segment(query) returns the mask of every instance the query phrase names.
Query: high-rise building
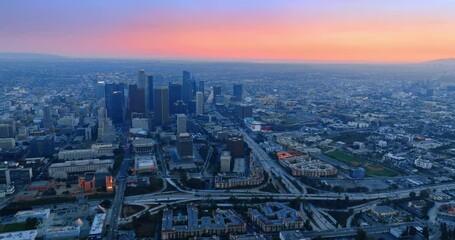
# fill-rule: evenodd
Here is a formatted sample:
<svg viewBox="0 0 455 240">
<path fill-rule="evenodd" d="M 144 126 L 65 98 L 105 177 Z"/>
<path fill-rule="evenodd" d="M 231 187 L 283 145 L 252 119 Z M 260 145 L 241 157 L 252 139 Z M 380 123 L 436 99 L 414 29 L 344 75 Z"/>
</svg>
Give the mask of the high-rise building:
<svg viewBox="0 0 455 240">
<path fill-rule="evenodd" d="M 51 157 L 54 153 L 55 150 L 54 135 L 47 135 L 45 136 L 37 136 L 33 138 L 30 142 L 30 149 L 29 156 L 32 157 Z"/>
<path fill-rule="evenodd" d="M 186 133 L 182 133 L 178 135 L 177 144 L 177 149 L 178 153 L 181 158 L 189 157 L 193 157 L 193 140 L 190 134 Z"/>
<path fill-rule="evenodd" d="M 198 83 L 198 91 L 204 93 L 205 91 L 205 82 L 202 80 L 201 79 Z"/>
<path fill-rule="evenodd" d="M 231 170 L 231 153 L 228 151 L 224 151 L 221 153 L 220 160 L 220 171 L 223 172 L 230 172 Z"/>
<path fill-rule="evenodd" d="M 242 98 L 243 90 L 243 85 L 241 84 L 234 84 L 233 87 L 233 94 L 235 97 L 239 97 L 240 99 Z"/>
<path fill-rule="evenodd" d="M 213 89 L 214 97 L 221 95 L 221 90 L 222 90 L 220 86 L 214 86 Z"/>
<path fill-rule="evenodd" d="M 192 99 L 193 85 L 191 80 L 191 76 L 190 72 L 186 71 L 183 71 L 182 82 L 182 100 L 188 105 L 189 103 Z"/>
<path fill-rule="evenodd" d="M 197 89 L 197 85 L 195 79 L 194 81 L 194 77 L 191 81 L 191 90 L 192 90 L 191 94 L 192 94 L 191 98 L 194 99 L 196 95 Z"/>
<path fill-rule="evenodd" d="M 126 84 L 120 83 L 121 84 L 112 83 L 105 85 L 105 103 L 107 112 L 107 116 L 111 119 L 114 124 L 121 124 L 125 123 L 126 119 L 127 105 L 127 89 Z"/>
<path fill-rule="evenodd" d="M 126 110 L 124 106 L 125 104 L 125 97 L 122 91 L 115 91 L 112 93 L 111 100 L 111 114 L 113 114 L 109 117 L 111 118 L 114 124 L 124 124 L 126 120 Z"/>
<path fill-rule="evenodd" d="M 204 96 L 203 92 L 197 92 L 196 95 L 196 114 L 201 115 L 204 113 Z"/>
<path fill-rule="evenodd" d="M 177 113 L 176 110 L 175 105 L 177 101 L 182 100 L 182 85 L 178 83 L 169 83 L 169 100 L 170 112 L 171 114 L 175 114 Z"/>
<path fill-rule="evenodd" d="M 152 112 L 153 110 L 153 94 L 154 84 L 154 80 L 153 76 L 149 76 L 147 77 L 146 88 L 146 105 L 148 112 Z"/>
<path fill-rule="evenodd" d="M 143 89 L 145 89 L 146 85 L 147 76 L 145 70 L 140 70 L 138 74 L 138 78 L 137 83 L 138 88 Z"/>
<path fill-rule="evenodd" d="M 15 138 L 16 134 L 16 124 L 14 120 L 12 119 L 1 119 L 0 122 L 0 138 Z"/>
<path fill-rule="evenodd" d="M 154 99 L 153 98 L 155 117 L 155 123 L 158 125 L 164 125 L 168 124 L 169 120 L 169 89 L 166 87 L 159 87 L 154 89 L 153 95 Z"/>
<path fill-rule="evenodd" d="M 131 113 L 146 113 L 146 109 L 145 102 L 146 104 L 145 97 L 145 89 L 142 89 L 137 86 L 139 85 L 134 84 L 133 85 L 129 85 L 129 109 Z"/>
<path fill-rule="evenodd" d="M 239 105 L 235 105 L 235 109 L 237 118 L 242 119 L 242 120 L 246 118 L 252 118 L 253 116 L 253 109 L 252 105 L 240 104 Z"/>
<path fill-rule="evenodd" d="M 174 107 L 173 107 L 176 114 L 184 114 L 188 112 L 188 107 L 182 100 L 178 100 L 175 104 L 174 102 Z"/>
<path fill-rule="evenodd" d="M 47 105 L 43 107 L 43 127 L 46 128 L 50 128 L 52 127 L 52 123 L 51 112 L 50 107 Z"/>
<path fill-rule="evenodd" d="M 177 121 L 176 119 L 177 125 L 177 135 L 181 135 L 179 134 L 183 133 L 187 132 L 187 118 L 185 114 L 177 114 Z"/>
<path fill-rule="evenodd" d="M 98 81 L 95 88 L 95 95 L 98 100 L 99 100 L 105 97 L 105 82 L 103 81 Z"/>
<path fill-rule="evenodd" d="M 227 150 L 230 151 L 231 154 L 233 158 L 240 158 L 244 157 L 244 143 L 243 136 L 240 134 L 231 134 L 227 139 Z"/>
<path fill-rule="evenodd" d="M 215 104 L 221 101 L 219 99 L 218 96 L 221 96 L 221 87 L 219 86 L 214 86 L 213 89 L 213 103 Z"/>
</svg>

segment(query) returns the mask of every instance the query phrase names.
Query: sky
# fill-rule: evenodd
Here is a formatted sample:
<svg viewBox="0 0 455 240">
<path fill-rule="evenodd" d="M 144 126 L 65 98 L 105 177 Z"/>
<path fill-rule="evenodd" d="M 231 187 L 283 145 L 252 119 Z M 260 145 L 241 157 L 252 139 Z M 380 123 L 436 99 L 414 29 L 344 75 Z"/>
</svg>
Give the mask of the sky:
<svg viewBox="0 0 455 240">
<path fill-rule="evenodd" d="M 451 0 L 243 0 L 79 0 L 20 0 L 8 1 L 0 1 L 0 52 L 20 52 L 47 53 L 73 57 L 203 59 L 228 60 L 343 62 L 417 62 L 435 59 L 455 57 L 455 1 Z"/>
</svg>

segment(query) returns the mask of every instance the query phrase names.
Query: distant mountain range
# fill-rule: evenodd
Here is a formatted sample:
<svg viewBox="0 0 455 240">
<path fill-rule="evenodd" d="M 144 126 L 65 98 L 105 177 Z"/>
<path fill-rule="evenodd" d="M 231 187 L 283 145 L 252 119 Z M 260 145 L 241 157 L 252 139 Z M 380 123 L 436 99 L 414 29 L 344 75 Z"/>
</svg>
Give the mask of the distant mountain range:
<svg viewBox="0 0 455 240">
<path fill-rule="evenodd" d="M 437 59 L 429 61 L 424 62 L 424 63 L 437 64 L 455 64 L 455 58 L 448 58 L 444 59 Z"/>
<path fill-rule="evenodd" d="M 0 52 L 0 60 L 61 60 L 66 58 L 64 57 L 50 54 L 30 53 L 23 53 L 5 52 Z"/>
</svg>

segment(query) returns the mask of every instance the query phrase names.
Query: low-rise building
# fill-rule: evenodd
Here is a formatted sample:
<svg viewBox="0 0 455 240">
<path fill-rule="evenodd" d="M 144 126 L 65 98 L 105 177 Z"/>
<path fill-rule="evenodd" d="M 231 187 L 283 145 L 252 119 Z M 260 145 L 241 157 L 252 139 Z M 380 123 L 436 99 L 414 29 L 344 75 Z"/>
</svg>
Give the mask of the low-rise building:
<svg viewBox="0 0 455 240">
<path fill-rule="evenodd" d="M 49 166 L 49 176 L 53 178 L 62 179 L 66 179 L 70 173 L 74 173 L 97 172 L 108 172 L 113 166 L 114 161 L 111 159 L 102 160 L 98 159 L 90 159 L 88 160 L 82 160 L 68 161 L 61 163 L 55 163 Z"/>
<path fill-rule="evenodd" d="M 152 139 L 146 138 L 138 138 L 134 140 L 133 140 L 132 144 L 134 153 L 139 154 L 150 154 L 155 152 L 155 149 L 156 141 Z"/>
<path fill-rule="evenodd" d="M 102 239 L 103 235 L 102 233 L 103 231 L 104 225 L 106 218 L 106 214 L 104 213 L 100 213 L 102 214 L 96 214 L 93 220 L 90 230 L 88 240 L 95 240 Z"/>
<path fill-rule="evenodd" d="M 119 146 L 117 146 L 113 144 L 93 144 L 90 149 L 81 149 L 67 150 L 63 150 L 58 153 L 58 158 L 61 160 L 75 160 L 90 159 L 102 157 L 113 157 L 114 155 L 114 151 Z"/>
<path fill-rule="evenodd" d="M 15 240 L 33 240 L 37 238 L 38 232 L 37 230 L 29 230 L 25 231 L 20 231 L 10 232 L 0 233 L 0 239 Z"/>
<path fill-rule="evenodd" d="M 151 155 L 137 155 L 135 158 L 135 170 L 140 173 L 143 172 L 156 172 L 157 170 L 157 161 L 155 156 Z"/>
<path fill-rule="evenodd" d="M 80 237 L 80 226 L 65 226 L 63 227 L 57 227 L 46 229 L 45 230 L 43 234 L 43 239 L 47 240 L 74 239 L 79 239 Z"/>
<path fill-rule="evenodd" d="M 299 229 L 303 228 L 304 224 L 304 220 L 301 212 L 295 210 L 281 203 L 277 202 L 268 202 L 266 203 L 258 204 L 257 208 L 253 208 L 248 210 L 248 215 L 253 223 L 255 223 L 262 231 L 267 232 L 276 232 L 286 230 L 295 229 Z"/>
<path fill-rule="evenodd" d="M 398 211 L 388 206 L 377 206 L 371 210 L 371 211 L 379 217 L 381 217 L 394 216 L 398 214 Z"/>
<path fill-rule="evenodd" d="M 169 209 L 164 210 L 163 214 L 161 234 L 163 240 L 178 239 L 187 239 L 191 237 L 197 237 L 214 235 L 221 236 L 231 234 L 246 233 L 246 224 L 232 209 L 224 210 L 218 209 L 213 212 L 211 216 L 207 216 L 199 217 L 198 209 L 194 204 L 189 204 L 187 207 L 187 215 L 179 214 L 174 214 L 174 211 Z"/>
<path fill-rule="evenodd" d="M 338 170 L 333 166 L 329 164 L 312 158 L 308 155 L 303 155 L 301 156 L 294 156 L 286 158 L 280 159 L 279 162 L 285 168 L 290 170 L 291 174 L 294 176 L 312 177 L 314 178 L 327 176 L 336 175 Z"/>
</svg>

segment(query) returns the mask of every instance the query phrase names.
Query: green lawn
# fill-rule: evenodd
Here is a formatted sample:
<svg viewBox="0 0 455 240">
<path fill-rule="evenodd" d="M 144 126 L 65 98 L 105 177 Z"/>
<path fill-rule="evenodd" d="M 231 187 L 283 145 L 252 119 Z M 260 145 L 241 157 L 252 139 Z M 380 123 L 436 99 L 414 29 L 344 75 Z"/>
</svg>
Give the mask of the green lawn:
<svg viewBox="0 0 455 240">
<path fill-rule="evenodd" d="M 365 173 L 367 176 L 382 177 L 390 177 L 397 176 L 398 174 L 397 172 L 389 168 L 385 167 L 381 165 L 370 165 L 365 167 Z"/>
<path fill-rule="evenodd" d="M 365 175 L 371 177 L 391 177 L 399 175 L 400 174 L 396 171 L 379 164 L 369 164 L 365 161 L 358 157 L 353 156 L 349 154 L 344 153 L 338 150 L 336 150 L 329 152 L 325 153 L 327 156 L 335 159 L 339 161 L 347 164 L 353 167 L 363 167 L 365 170 Z"/>
<path fill-rule="evenodd" d="M 342 152 L 338 150 L 333 150 L 335 151 L 328 152 L 324 154 L 328 156 L 342 162 L 350 165 L 356 167 L 360 166 L 363 162 L 363 160 L 359 158 Z"/>
<path fill-rule="evenodd" d="M 34 228 L 26 227 L 28 226 L 24 223 L 12 223 L 10 224 L 0 225 L 0 233 L 11 232 L 18 231 L 31 230 L 36 228 Z"/>
</svg>

